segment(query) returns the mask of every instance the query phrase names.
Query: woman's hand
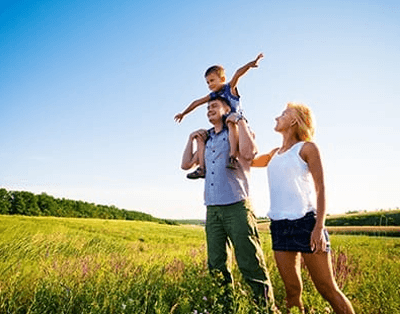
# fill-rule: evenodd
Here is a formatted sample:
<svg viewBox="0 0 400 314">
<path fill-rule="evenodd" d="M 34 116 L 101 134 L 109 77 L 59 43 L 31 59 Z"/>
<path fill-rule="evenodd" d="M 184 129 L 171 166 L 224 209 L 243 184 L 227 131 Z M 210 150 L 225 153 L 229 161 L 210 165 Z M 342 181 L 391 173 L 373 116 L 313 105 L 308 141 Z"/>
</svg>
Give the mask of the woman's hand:
<svg viewBox="0 0 400 314">
<path fill-rule="evenodd" d="M 311 237 L 310 243 L 311 249 L 314 252 L 312 253 L 324 252 L 326 251 L 327 243 L 324 233 L 324 229 L 319 227 L 315 227 L 312 232 Z"/>
</svg>

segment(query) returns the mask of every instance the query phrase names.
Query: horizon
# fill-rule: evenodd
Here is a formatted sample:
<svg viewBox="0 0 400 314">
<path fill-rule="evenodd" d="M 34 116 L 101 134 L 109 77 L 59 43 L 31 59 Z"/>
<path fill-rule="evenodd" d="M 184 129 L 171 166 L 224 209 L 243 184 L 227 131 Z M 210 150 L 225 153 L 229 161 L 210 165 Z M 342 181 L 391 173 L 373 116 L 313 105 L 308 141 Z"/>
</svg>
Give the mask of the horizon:
<svg viewBox="0 0 400 314">
<path fill-rule="evenodd" d="M 367 211 L 368 210 L 351 211 L 342 213 L 332 214 L 327 213 L 327 217 L 331 218 L 343 216 L 347 216 L 365 214 L 371 214 L 379 212 L 383 212 L 400 211 L 399 207 L 394 208 L 389 208 L 383 209 L 385 208 L 375 210 Z M 101 206 L 114 207 L 118 210 L 138 213 L 143 214 L 148 214 L 138 209 L 130 209 L 120 208 L 112 204 L 111 205 L 107 205 L 88 202 L 84 200 L 68 199 L 64 200 L 80 202 L 96 205 L 94 206 Z M 153 218 L 161 220 L 180 221 L 200 221 L 204 222 L 206 218 L 194 218 L 172 219 L 162 217 L 158 217 L 150 215 Z M 9 193 L 16 192 L 26 192 L 34 194 L 36 196 L 43 194 L 52 197 L 57 200 L 63 200 L 64 198 L 55 197 L 44 192 L 40 194 L 36 194 L 30 191 L 22 190 L 5 190 Z M 85 217 L 53 216 L 39 215 L 38 217 L 52 217 L 71 218 L 94 219 L 114 220 L 117 218 L 91 218 Z M 266 216 L 257 216 L 256 218 L 261 220 L 266 219 L 270 219 Z M 36 216 L 34 215 L 30 215 L 18 214 L 24 216 Z M 3 214 L 12 216 L 16 214 Z"/>
</svg>

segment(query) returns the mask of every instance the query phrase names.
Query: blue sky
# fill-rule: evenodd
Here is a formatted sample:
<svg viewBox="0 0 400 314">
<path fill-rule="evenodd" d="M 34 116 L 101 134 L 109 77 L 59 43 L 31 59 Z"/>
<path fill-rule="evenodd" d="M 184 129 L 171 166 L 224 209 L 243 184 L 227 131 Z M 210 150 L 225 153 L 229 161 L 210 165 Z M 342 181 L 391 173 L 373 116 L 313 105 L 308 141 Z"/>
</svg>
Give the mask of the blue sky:
<svg viewBox="0 0 400 314">
<path fill-rule="evenodd" d="M 370 210 L 400 207 L 399 123 L 400 109 L 400 9 L 397 1 L 176 1 L 33 1 L 2 1 L 0 9 L 0 186 L 12 190 L 23 190 L 146 212 L 161 218 L 204 218 L 203 181 L 189 181 L 180 167 L 181 156 L 190 131 L 210 127 L 205 115 L 205 108 L 200 108 L 185 118 L 181 124 L 175 124 L 173 117 L 195 99 L 209 93 L 202 74 L 212 64 L 222 64 L 230 78 L 237 68 L 251 60 L 261 51 L 265 56 L 258 69 L 251 70 L 239 83 L 239 90 L 250 125 L 255 132 L 260 152 L 267 152 L 280 144 L 281 136 L 273 131 L 274 119 L 284 108 L 288 100 L 307 103 L 314 111 L 317 123 L 317 143 L 321 149 L 325 170 L 328 212 L 332 214 L 355 210 Z M 252 174 L 252 195 L 256 216 L 265 216 L 270 203 L 265 169 L 253 169 Z"/>
</svg>

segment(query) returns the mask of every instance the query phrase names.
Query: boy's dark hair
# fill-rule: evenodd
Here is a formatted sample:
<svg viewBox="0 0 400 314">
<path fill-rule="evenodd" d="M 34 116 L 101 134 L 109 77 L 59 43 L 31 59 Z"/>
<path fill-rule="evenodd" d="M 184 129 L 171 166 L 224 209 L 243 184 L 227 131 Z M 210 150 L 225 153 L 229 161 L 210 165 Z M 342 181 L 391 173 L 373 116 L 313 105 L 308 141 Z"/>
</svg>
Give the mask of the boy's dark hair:
<svg viewBox="0 0 400 314">
<path fill-rule="evenodd" d="M 216 73 L 220 78 L 225 77 L 225 72 L 224 68 L 220 65 L 215 65 L 208 68 L 205 73 L 205 77 L 206 77 L 212 73 Z"/>
</svg>

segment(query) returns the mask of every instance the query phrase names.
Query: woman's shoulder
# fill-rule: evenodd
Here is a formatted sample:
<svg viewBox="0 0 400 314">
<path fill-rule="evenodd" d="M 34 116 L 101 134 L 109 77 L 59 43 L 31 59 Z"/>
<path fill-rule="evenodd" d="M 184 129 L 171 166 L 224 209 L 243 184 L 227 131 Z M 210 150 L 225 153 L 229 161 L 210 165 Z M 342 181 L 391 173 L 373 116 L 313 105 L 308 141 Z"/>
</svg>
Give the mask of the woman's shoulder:
<svg viewBox="0 0 400 314">
<path fill-rule="evenodd" d="M 308 152 L 314 151 L 318 151 L 318 147 L 316 143 L 314 142 L 307 141 L 305 142 L 304 142 L 302 146 L 301 151 L 310 151 Z"/>
<path fill-rule="evenodd" d="M 309 141 L 305 142 L 304 143 L 299 153 L 302 159 L 306 161 L 312 156 L 318 156 L 320 155 L 318 146 L 317 145 L 315 142 L 307 142 Z"/>
</svg>

